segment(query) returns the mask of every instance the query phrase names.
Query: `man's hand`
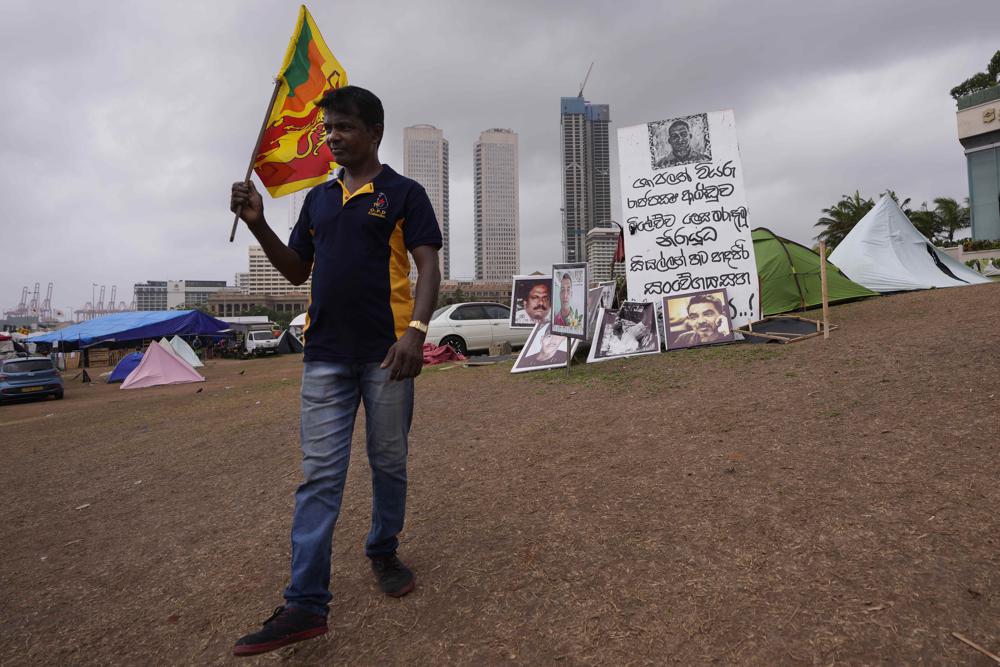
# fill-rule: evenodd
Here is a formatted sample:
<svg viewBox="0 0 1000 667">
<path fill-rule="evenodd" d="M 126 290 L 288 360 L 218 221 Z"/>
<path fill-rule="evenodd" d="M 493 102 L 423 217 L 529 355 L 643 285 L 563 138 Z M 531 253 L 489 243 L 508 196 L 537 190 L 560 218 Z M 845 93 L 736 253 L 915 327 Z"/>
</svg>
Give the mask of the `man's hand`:
<svg viewBox="0 0 1000 667">
<path fill-rule="evenodd" d="M 264 214 L 262 197 L 256 189 L 253 182 L 237 182 L 232 185 L 230 210 L 235 213 L 239 212 L 239 216 L 251 229 L 264 223 Z"/>
<path fill-rule="evenodd" d="M 423 364 L 423 348 L 424 334 L 409 326 L 402 338 L 397 341 L 389 350 L 380 368 L 390 368 L 390 380 L 403 380 L 414 377 L 420 374 Z"/>
</svg>

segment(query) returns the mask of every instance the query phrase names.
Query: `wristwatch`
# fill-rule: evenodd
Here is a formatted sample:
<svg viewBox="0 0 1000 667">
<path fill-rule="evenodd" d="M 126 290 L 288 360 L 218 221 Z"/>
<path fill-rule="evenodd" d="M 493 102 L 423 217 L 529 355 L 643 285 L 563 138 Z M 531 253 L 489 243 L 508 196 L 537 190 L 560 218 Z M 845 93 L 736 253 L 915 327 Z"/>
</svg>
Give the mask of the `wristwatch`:
<svg viewBox="0 0 1000 667">
<path fill-rule="evenodd" d="M 428 332 L 428 325 L 418 320 L 414 320 L 409 322 L 408 327 L 411 327 L 425 334 Z"/>
</svg>

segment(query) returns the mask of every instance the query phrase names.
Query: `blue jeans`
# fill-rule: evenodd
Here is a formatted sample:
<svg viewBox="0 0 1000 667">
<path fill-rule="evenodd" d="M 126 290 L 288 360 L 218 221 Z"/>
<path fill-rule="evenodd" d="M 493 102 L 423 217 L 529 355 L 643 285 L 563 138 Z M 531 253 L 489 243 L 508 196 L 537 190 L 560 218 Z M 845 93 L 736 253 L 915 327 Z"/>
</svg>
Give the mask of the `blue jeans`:
<svg viewBox="0 0 1000 667">
<path fill-rule="evenodd" d="M 370 557 L 395 553 L 398 543 L 397 535 L 403 529 L 407 484 L 407 437 L 412 418 L 413 402 L 413 379 L 391 381 L 388 369 L 381 369 L 378 363 L 354 364 L 307 362 L 303 372 L 301 395 L 301 442 L 304 480 L 297 490 L 291 537 L 292 549 L 291 580 L 284 594 L 288 606 L 323 615 L 328 613 L 332 539 L 341 504 L 348 468 L 355 420 L 360 401 L 365 404 L 367 452 L 372 473 L 373 498 L 371 528 L 365 544 L 365 553 Z"/>
</svg>

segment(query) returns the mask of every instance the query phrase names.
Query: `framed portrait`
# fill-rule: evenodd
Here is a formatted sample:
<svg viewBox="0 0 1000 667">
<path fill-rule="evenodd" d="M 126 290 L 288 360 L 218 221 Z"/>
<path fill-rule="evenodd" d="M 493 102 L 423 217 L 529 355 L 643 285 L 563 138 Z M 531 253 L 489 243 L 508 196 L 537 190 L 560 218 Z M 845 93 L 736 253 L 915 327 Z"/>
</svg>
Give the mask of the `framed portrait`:
<svg viewBox="0 0 1000 667">
<path fill-rule="evenodd" d="M 600 309 L 598 317 L 595 338 L 591 346 L 587 361 L 591 363 L 617 358 L 659 353 L 661 348 L 655 303 L 631 302 L 625 301 L 618 310 Z"/>
<path fill-rule="evenodd" d="M 550 325 L 546 323 L 534 327 L 512 368 L 511 372 L 515 373 L 565 367 L 567 363 L 567 340 L 571 340 L 566 337 L 552 332 Z M 579 340 L 572 340 L 570 350 L 570 359 L 579 345 Z"/>
<path fill-rule="evenodd" d="M 521 275 L 513 277 L 511 301 L 511 314 L 510 327 L 532 328 L 537 324 L 549 322 L 552 303 L 552 282 L 550 276 L 530 276 Z"/>
<path fill-rule="evenodd" d="M 666 349 L 670 350 L 735 341 L 726 289 L 720 289 L 663 297 L 664 326 L 666 338 Z"/>
<path fill-rule="evenodd" d="M 585 339 L 587 335 L 587 263 L 560 264 L 553 265 L 552 284 L 553 303 L 550 318 L 552 331 L 560 335 L 576 339 Z"/>
<path fill-rule="evenodd" d="M 614 306 L 615 290 L 617 285 L 616 281 L 600 282 L 598 286 L 602 289 L 600 307 L 611 310 Z"/>
<path fill-rule="evenodd" d="M 588 289 L 587 300 L 587 340 L 593 339 L 597 315 L 598 311 L 601 307 L 602 288 L 599 286 Z"/>
<path fill-rule="evenodd" d="M 651 168 L 658 170 L 683 165 L 712 161 L 711 141 L 707 113 L 692 115 L 647 123 Z"/>
</svg>

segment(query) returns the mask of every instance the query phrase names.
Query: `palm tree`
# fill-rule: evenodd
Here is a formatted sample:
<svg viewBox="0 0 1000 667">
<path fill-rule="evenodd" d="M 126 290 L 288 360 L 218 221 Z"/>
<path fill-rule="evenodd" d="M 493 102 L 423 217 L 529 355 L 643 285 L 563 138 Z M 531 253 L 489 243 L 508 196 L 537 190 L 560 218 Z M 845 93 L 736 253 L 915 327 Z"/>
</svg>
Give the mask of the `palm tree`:
<svg viewBox="0 0 1000 667">
<path fill-rule="evenodd" d="M 958 230 L 968 227 L 970 223 L 970 212 L 967 204 L 968 198 L 965 206 L 959 204 L 955 199 L 946 197 L 939 197 L 934 199 L 935 206 L 934 213 L 938 221 L 938 232 L 942 235 L 946 234 L 948 243 L 953 244 L 955 234 Z"/>
<path fill-rule="evenodd" d="M 915 228 L 925 237 L 932 242 L 941 229 L 939 220 L 935 211 L 929 209 L 924 202 L 919 209 L 906 212 L 907 216 Z"/>
<path fill-rule="evenodd" d="M 874 206 L 875 202 L 870 199 L 862 198 L 857 190 L 853 196 L 842 195 L 842 199 L 833 206 L 822 210 L 823 216 L 818 219 L 814 226 L 825 228 L 817 235 L 817 239 L 825 241 L 831 250 L 839 244 L 853 228 Z"/>
</svg>

